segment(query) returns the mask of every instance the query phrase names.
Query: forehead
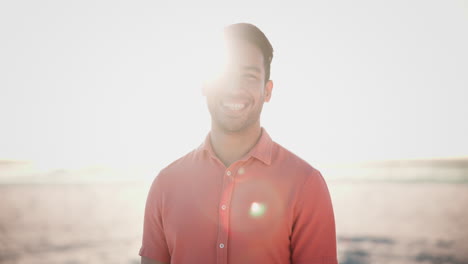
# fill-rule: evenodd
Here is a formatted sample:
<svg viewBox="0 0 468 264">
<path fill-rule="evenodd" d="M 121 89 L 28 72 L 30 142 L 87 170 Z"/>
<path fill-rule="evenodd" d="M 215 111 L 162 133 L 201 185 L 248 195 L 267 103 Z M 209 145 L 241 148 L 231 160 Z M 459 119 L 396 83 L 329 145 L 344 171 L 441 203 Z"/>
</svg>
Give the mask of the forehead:
<svg viewBox="0 0 468 264">
<path fill-rule="evenodd" d="M 247 41 L 241 40 L 237 40 L 226 43 L 225 47 L 226 63 L 228 67 L 240 67 L 244 68 L 254 67 L 258 68 L 263 74 L 264 71 L 264 60 L 263 55 L 261 51 L 258 47 L 251 43 Z"/>
</svg>

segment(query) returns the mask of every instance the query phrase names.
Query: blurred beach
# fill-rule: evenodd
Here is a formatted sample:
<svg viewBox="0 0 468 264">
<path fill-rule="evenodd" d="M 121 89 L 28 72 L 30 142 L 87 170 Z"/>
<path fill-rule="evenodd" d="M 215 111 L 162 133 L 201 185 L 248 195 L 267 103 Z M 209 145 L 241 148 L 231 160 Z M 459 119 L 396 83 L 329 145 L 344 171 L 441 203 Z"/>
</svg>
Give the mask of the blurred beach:
<svg viewBox="0 0 468 264">
<path fill-rule="evenodd" d="M 464 160 L 445 160 L 441 161 L 394 161 L 374 163 L 337 165 L 320 168 L 326 179 L 333 199 L 336 220 L 339 262 L 343 264 L 372 263 L 433 264 L 437 263 L 454 264 L 468 263 L 468 232 L 467 228 L 468 209 L 468 162 Z M 13 172 L 12 166 L 0 163 L 4 167 L 0 177 L 0 220 L 0 264 L 46 264 L 116 263 L 135 264 L 141 262 L 138 253 L 141 241 L 144 205 L 152 178 L 122 179 L 118 181 L 109 180 L 93 181 L 75 179 L 64 181 L 57 180 L 56 172 L 53 180 L 44 173 L 37 177 L 34 183 L 25 180 L 14 183 L 7 175 Z"/>
<path fill-rule="evenodd" d="M 144 209 L 148 190 L 154 178 L 162 168 L 198 146 L 212 128 L 205 93 L 214 61 L 223 61 L 221 39 L 224 26 L 239 22 L 253 23 L 265 33 L 274 48 L 270 74 L 274 84 L 272 101 L 262 107 L 261 123 L 273 139 L 321 171 L 328 184 L 335 211 L 339 263 L 344 264 L 468 264 L 468 33 L 468 1 L 212 1 L 7 1 L 0 1 L 0 121 L 0 264 L 138 264 L 142 234 Z"/>
</svg>

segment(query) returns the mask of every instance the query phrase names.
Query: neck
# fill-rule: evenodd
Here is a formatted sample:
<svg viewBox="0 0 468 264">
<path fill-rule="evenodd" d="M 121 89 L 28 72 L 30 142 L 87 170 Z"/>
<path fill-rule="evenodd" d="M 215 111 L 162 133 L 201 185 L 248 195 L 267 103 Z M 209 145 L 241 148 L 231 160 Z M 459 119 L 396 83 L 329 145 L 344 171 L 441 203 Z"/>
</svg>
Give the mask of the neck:
<svg viewBox="0 0 468 264">
<path fill-rule="evenodd" d="M 210 136 L 212 146 L 215 153 L 219 159 L 223 162 L 226 167 L 229 167 L 233 162 L 240 160 L 244 156 L 254 147 L 261 135 L 261 128 L 259 124 L 238 132 L 229 132 L 212 125 Z"/>
</svg>

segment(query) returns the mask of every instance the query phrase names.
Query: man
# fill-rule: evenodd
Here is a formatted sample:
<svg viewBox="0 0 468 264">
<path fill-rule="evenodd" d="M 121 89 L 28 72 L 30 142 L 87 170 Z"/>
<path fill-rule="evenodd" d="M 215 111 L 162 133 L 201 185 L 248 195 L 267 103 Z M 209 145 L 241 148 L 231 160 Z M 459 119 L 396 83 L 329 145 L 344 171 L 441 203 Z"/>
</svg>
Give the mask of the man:
<svg viewBox="0 0 468 264">
<path fill-rule="evenodd" d="M 253 264 L 271 263 L 318 264 L 337 264 L 334 216 L 330 197 L 325 181 L 319 172 L 304 161 L 273 141 L 260 124 L 260 116 L 264 102 L 269 102 L 272 95 L 273 84 L 270 78 L 270 66 L 273 55 L 273 48 L 264 34 L 256 27 L 250 24 L 240 23 L 226 27 L 224 33 L 226 60 L 219 76 L 204 85 L 203 90 L 211 116 L 211 130 L 201 146 L 171 164 L 160 172 L 150 188 L 145 211 L 143 241 L 140 253 L 144 264 L 154 263 Z"/>
</svg>

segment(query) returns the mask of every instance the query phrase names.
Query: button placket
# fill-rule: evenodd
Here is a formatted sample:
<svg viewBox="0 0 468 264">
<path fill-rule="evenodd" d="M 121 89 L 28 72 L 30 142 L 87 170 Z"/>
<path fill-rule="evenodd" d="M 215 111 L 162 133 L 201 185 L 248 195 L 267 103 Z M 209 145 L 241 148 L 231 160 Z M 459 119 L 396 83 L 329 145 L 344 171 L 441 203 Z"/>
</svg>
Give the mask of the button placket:
<svg viewBox="0 0 468 264">
<path fill-rule="evenodd" d="M 234 172 L 236 171 L 232 166 L 224 171 L 223 179 L 223 183 L 221 199 L 219 205 L 219 219 L 218 221 L 219 225 L 218 229 L 217 254 L 217 263 L 221 264 L 227 264 L 227 247 L 229 227 L 229 223 L 230 213 L 228 209 L 231 202 L 231 198 L 235 182 L 233 180 Z"/>
</svg>

